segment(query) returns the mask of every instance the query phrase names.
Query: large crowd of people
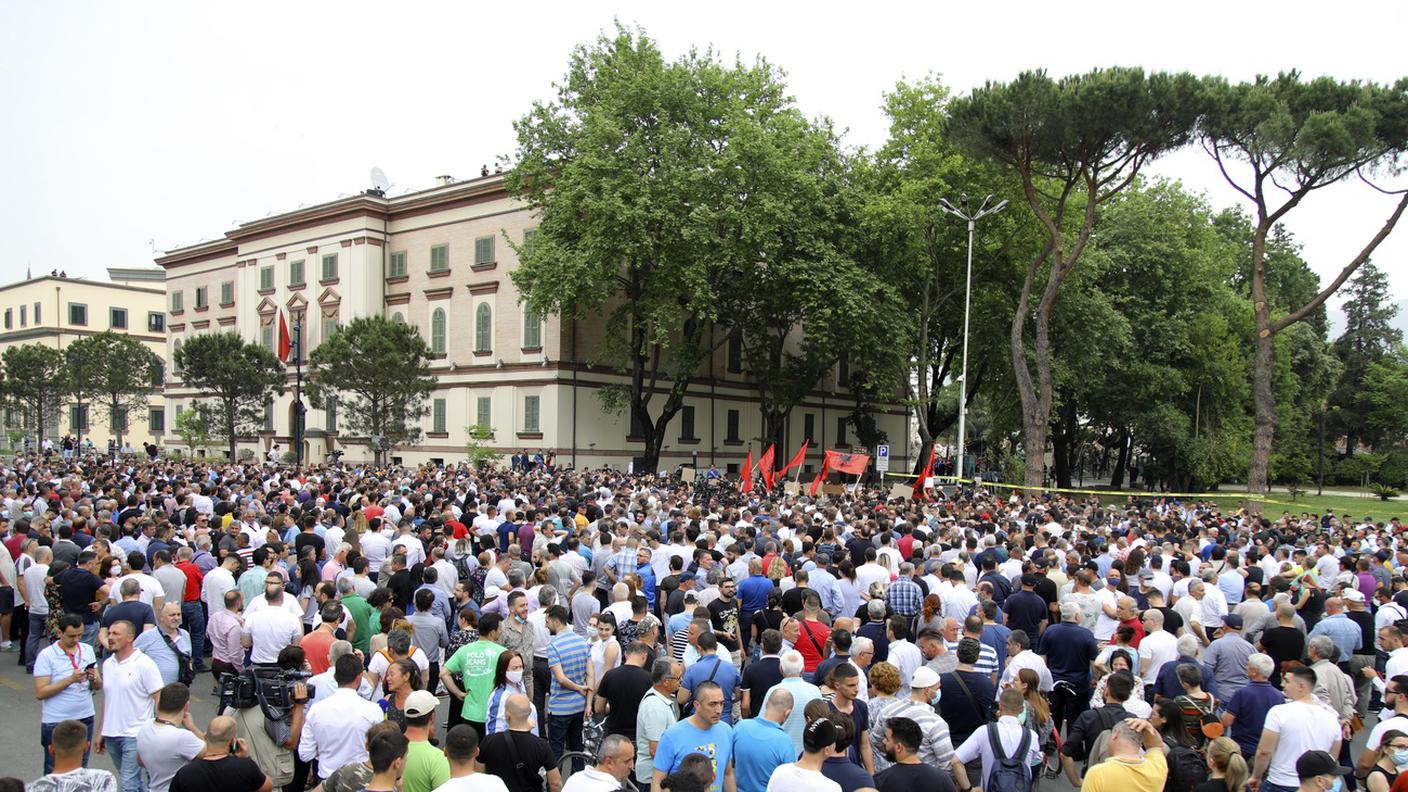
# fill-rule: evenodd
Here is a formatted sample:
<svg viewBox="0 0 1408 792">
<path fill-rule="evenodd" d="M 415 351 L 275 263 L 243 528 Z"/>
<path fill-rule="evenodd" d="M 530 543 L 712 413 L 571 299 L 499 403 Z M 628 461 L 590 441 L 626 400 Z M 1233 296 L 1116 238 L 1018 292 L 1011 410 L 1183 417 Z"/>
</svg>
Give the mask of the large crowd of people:
<svg viewBox="0 0 1408 792">
<path fill-rule="evenodd" d="M 0 779 L 0 790 L 300 791 L 653 792 L 1026 792 L 1061 775 L 1088 791 L 1331 792 L 1362 785 L 1371 792 L 1408 789 L 1408 548 L 1398 518 L 1221 511 L 1215 504 L 942 486 L 918 502 L 866 485 L 826 494 L 741 489 L 728 480 L 557 468 L 552 458 L 515 456 L 511 469 L 122 460 L 75 455 L 7 459 L 0 494 L 0 637 L 33 677 L 45 774 L 29 783 Z M 198 724 L 189 712 L 193 691 L 221 699 L 215 718 Z M 107 753 L 116 772 L 89 767 L 92 753 Z M 1349 749 L 1357 731 L 1369 730 L 1360 756 Z"/>
</svg>

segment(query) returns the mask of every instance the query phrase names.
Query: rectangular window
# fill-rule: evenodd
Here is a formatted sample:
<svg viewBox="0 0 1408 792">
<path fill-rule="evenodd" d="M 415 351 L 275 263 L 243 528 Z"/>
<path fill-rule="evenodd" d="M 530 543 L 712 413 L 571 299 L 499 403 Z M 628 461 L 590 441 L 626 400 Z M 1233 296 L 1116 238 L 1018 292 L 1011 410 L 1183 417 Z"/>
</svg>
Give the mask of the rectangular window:
<svg viewBox="0 0 1408 792">
<path fill-rule="evenodd" d="M 21 305 L 19 309 L 19 319 L 20 327 L 27 327 L 27 306 Z"/>
<path fill-rule="evenodd" d="M 234 281 L 223 281 L 220 287 L 220 296 L 222 305 L 229 305 L 234 303 Z"/>
<path fill-rule="evenodd" d="M 76 303 L 68 303 L 69 319 L 69 324 L 77 326 L 87 326 L 87 309 L 86 304 Z"/>
<path fill-rule="evenodd" d="M 126 408 L 123 408 L 109 416 L 109 430 L 115 433 L 128 431 L 128 418 Z"/>
<path fill-rule="evenodd" d="M 739 432 L 740 430 L 740 411 L 735 409 L 728 409 L 726 415 L 726 436 L 725 440 L 728 442 L 740 442 Z"/>
<path fill-rule="evenodd" d="M 530 310 L 525 310 L 523 348 L 533 349 L 542 348 L 542 321 L 540 316 Z"/>
<path fill-rule="evenodd" d="M 494 261 L 494 237 L 482 237 L 475 240 L 475 266 L 493 265 Z"/>
<path fill-rule="evenodd" d="M 449 268 L 448 259 L 448 245 L 439 245 L 431 248 L 430 253 L 430 271 L 435 272 L 445 271 Z"/>
<path fill-rule="evenodd" d="M 290 261 L 288 282 L 290 286 L 301 286 L 305 284 L 305 261 L 301 259 Z"/>
<path fill-rule="evenodd" d="M 536 395 L 532 395 L 524 397 L 524 433 L 537 433 L 541 431 L 540 424 L 540 397 Z"/>
<path fill-rule="evenodd" d="M 325 431 L 330 432 L 337 432 L 337 400 L 335 396 L 329 396 L 326 401 L 325 406 Z"/>
<path fill-rule="evenodd" d="M 525 257 L 529 257 L 534 254 L 537 245 L 538 229 L 535 228 L 531 229 L 526 229 L 523 233 L 523 238 L 522 249 Z"/>
<path fill-rule="evenodd" d="M 477 397 L 476 402 L 476 425 L 491 426 L 492 421 L 491 412 L 491 397 Z"/>
<path fill-rule="evenodd" d="M 433 399 L 433 419 L 432 432 L 437 433 L 446 433 L 446 426 L 447 422 L 446 411 L 446 400 L 442 398 Z"/>
<path fill-rule="evenodd" d="M 41 322 L 41 303 L 35 302 L 33 305 L 33 321 L 38 326 Z"/>
<path fill-rule="evenodd" d="M 124 308 L 111 307 L 110 310 L 110 327 L 114 329 L 126 329 L 128 325 L 127 318 L 127 310 Z"/>
<path fill-rule="evenodd" d="M 274 431 L 274 403 L 272 398 L 266 400 L 264 407 L 264 427 L 265 431 Z"/>
<path fill-rule="evenodd" d="M 810 444 L 816 444 L 815 429 L 815 420 L 816 416 L 813 414 L 804 414 L 804 425 L 803 432 L 805 440 Z"/>
<path fill-rule="evenodd" d="M 70 431 L 86 431 L 88 428 L 88 405 L 72 405 L 70 408 Z"/>
<path fill-rule="evenodd" d="M 730 337 L 727 343 L 727 371 L 730 373 L 742 373 L 742 340 L 741 333 L 735 332 Z"/>
<path fill-rule="evenodd" d="M 164 409 L 160 407 L 151 407 L 149 414 L 149 429 L 153 432 L 161 432 L 165 431 L 165 416 Z"/>
<path fill-rule="evenodd" d="M 183 291 L 179 290 L 176 290 L 171 293 L 170 308 L 171 312 L 178 312 L 183 310 Z"/>
<path fill-rule="evenodd" d="M 270 351 L 275 351 L 274 338 L 274 327 L 271 325 L 266 325 L 261 328 L 261 337 L 260 342 L 262 346 Z"/>
<path fill-rule="evenodd" d="M 321 333 L 321 339 L 326 340 L 332 336 L 337 330 L 338 326 L 338 321 L 336 317 L 328 317 L 326 316 L 322 318 Z"/>
<path fill-rule="evenodd" d="M 388 268 L 388 277 L 398 277 L 406 275 L 406 253 L 403 251 L 399 252 L 394 252 L 390 254 Z"/>
<path fill-rule="evenodd" d="M 835 444 L 838 446 L 845 446 L 849 445 L 847 438 L 847 426 L 849 422 L 849 417 L 845 416 L 837 417 L 836 428 L 836 435 Z"/>
<path fill-rule="evenodd" d="M 208 307 L 208 287 L 197 287 L 195 290 L 195 309 L 203 309 Z"/>
<path fill-rule="evenodd" d="M 270 291 L 274 289 L 274 270 L 272 266 L 265 266 L 260 269 L 259 274 L 259 291 Z"/>
<path fill-rule="evenodd" d="M 13 309 L 5 309 L 4 316 L 4 327 L 6 330 L 13 329 Z"/>
<path fill-rule="evenodd" d="M 681 410 L 681 421 L 680 440 L 691 440 L 696 439 L 695 430 L 695 408 L 691 406 L 684 406 Z"/>
<path fill-rule="evenodd" d="M 150 384 L 154 387 L 160 387 L 164 382 L 165 372 L 164 363 L 159 360 L 151 367 L 151 375 Z"/>
<path fill-rule="evenodd" d="M 156 312 L 149 312 L 148 317 L 148 329 L 152 332 L 165 332 L 165 317 L 162 313 Z"/>
<path fill-rule="evenodd" d="M 335 253 L 323 255 L 321 261 L 321 281 L 327 281 L 336 280 L 338 277 L 338 255 Z"/>
</svg>

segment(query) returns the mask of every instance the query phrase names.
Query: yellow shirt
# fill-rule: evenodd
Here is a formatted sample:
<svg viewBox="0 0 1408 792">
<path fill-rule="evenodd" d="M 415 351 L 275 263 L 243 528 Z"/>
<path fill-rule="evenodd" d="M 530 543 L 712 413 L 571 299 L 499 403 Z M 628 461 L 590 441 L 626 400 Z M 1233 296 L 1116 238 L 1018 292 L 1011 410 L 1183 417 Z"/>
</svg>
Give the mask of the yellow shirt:
<svg viewBox="0 0 1408 792">
<path fill-rule="evenodd" d="M 1168 767 L 1166 757 L 1162 749 L 1147 751 L 1143 759 L 1131 760 L 1112 757 L 1088 770 L 1081 787 L 1081 792 L 1163 792 L 1168 774 Z"/>
</svg>

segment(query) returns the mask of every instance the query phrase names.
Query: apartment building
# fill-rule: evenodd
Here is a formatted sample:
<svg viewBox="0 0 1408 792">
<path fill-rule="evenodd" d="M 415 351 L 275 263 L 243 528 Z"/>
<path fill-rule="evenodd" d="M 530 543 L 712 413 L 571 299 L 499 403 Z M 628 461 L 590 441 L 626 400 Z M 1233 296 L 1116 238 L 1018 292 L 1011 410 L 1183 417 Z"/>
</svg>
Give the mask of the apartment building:
<svg viewBox="0 0 1408 792">
<path fill-rule="evenodd" d="M 502 176 L 495 174 L 461 182 L 445 177 L 433 188 L 388 198 L 374 191 L 241 224 L 215 240 L 170 251 L 155 260 L 166 272 L 168 359 L 194 333 L 230 331 L 273 349 L 281 309 L 293 326 L 302 326 L 304 359 L 334 328 L 357 317 L 377 315 L 416 326 L 432 350 L 435 385 L 421 443 L 392 450 L 391 457 L 409 463 L 464 459 L 469 426 L 484 424 L 493 428 L 493 447 L 506 454 L 522 449 L 553 451 L 562 465 L 627 467 L 640 455 L 643 443 L 632 438 L 629 417 L 605 412 L 597 392 L 628 378 L 602 361 L 603 322 L 596 318 L 575 321 L 526 313 L 510 275 L 519 263 L 509 241 L 531 243 L 536 228 L 533 213 L 506 192 Z M 668 468 L 690 463 L 736 470 L 750 446 L 757 456 L 761 424 L 756 395 L 742 366 L 740 347 L 727 343 L 694 380 L 683 411 L 671 424 L 660 466 Z M 831 378 L 792 414 L 787 454 L 807 436 L 816 452 L 809 464 L 819 465 L 821 447 L 845 447 L 854 437 L 844 426 L 853 399 Z M 350 436 L 339 421 L 335 401 L 305 414 L 304 458 L 317 462 L 337 448 L 350 460 L 372 457 L 367 438 Z M 288 392 L 266 406 L 263 430 L 238 444 L 262 454 L 275 443 L 288 450 L 293 439 L 293 366 L 290 360 Z M 893 405 L 876 417 L 891 439 L 894 470 L 909 456 L 906 411 Z M 199 398 L 173 369 L 167 389 L 168 423 Z"/>
<path fill-rule="evenodd" d="M 61 350 L 76 340 L 109 330 L 136 338 L 164 361 L 167 353 L 164 270 L 147 268 L 109 268 L 109 282 L 70 277 L 56 270 L 48 275 L 27 278 L 0 288 L 0 352 L 11 346 L 39 343 Z M 64 403 L 56 415 L 46 416 L 44 435 L 57 441 L 67 433 L 91 439 L 97 449 L 104 451 L 119 429 L 111 420 L 97 420 L 93 406 Z M 122 443 L 137 447 L 151 441 L 159 441 L 169 432 L 161 391 L 164 369 L 154 372 L 146 415 L 128 415 L 122 426 Z M 8 409 L 4 415 L 6 431 L 25 430 L 29 438 L 36 436 L 29 417 L 17 409 Z"/>
</svg>

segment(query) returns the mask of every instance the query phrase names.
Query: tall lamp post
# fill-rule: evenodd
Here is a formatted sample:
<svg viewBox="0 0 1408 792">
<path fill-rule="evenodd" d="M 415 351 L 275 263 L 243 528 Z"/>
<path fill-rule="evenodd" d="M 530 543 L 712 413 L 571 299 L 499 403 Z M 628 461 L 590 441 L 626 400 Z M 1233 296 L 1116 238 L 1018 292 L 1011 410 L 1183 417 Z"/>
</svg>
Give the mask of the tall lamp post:
<svg viewBox="0 0 1408 792">
<path fill-rule="evenodd" d="M 958 478 L 963 478 L 965 474 L 966 408 L 966 379 L 971 299 L 972 261 L 975 227 L 978 220 L 1001 211 L 1009 203 L 1005 199 L 990 206 L 994 196 L 989 194 L 975 212 L 969 210 L 969 199 L 966 193 L 959 196 L 961 208 L 955 208 L 946 198 L 938 201 L 943 211 L 966 221 L 968 234 L 961 374 L 959 379 L 960 387 L 956 462 Z"/>
</svg>

